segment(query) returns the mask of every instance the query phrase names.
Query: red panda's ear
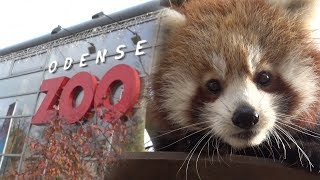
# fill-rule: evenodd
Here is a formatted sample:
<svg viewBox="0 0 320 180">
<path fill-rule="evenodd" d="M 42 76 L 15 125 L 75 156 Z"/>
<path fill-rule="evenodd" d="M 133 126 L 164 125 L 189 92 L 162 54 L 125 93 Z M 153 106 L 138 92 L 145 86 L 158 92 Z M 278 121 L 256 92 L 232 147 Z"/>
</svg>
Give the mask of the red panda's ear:
<svg viewBox="0 0 320 180">
<path fill-rule="evenodd" d="M 172 9 L 166 8 L 168 9 L 164 9 L 161 14 L 161 23 L 166 26 L 170 28 L 177 28 L 185 24 L 186 20 L 186 17 L 182 13 Z"/>
<path fill-rule="evenodd" d="M 317 41 L 316 44 L 320 43 L 320 39 L 319 41 L 320 35 L 320 0 L 267 0 L 271 5 L 282 8 L 288 12 L 288 14 L 289 14 L 302 21 L 305 26 L 306 30 L 308 30 L 309 31 L 312 38 Z"/>
<path fill-rule="evenodd" d="M 267 0 L 271 5 L 275 5 L 275 6 L 283 8 L 291 12 L 298 12 L 306 8 L 311 5 L 314 1 L 318 1 L 316 0 Z"/>
<path fill-rule="evenodd" d="M 301 19 L 302 21 L 308 25 L 311 25 L 315 23 L 315 21 L 319 22 L 320 23 L 319 17 L 320 19 L 320 0 L 267 0 L 270 4 L 278 8 L 281 8 L 285 10 L 291 15 Z"/>
<path fill-rule="evenodd" d="M 160 17 L 160 34 L 158 34 L 162 37 L 159 39 L 163 40 L 167 39 L 171 34 L 186 24 L 186 16 L 177 11 L 172 9 L 167 8 L 163 10 L 162 11 Z"/>
<path fill-rule="evenodd" d="M 176 7 L 181 7 L 183 4 L 191 0 L 168 0 L 170 1 L 165 1 L 167 5 L 170 5 L 171 7 L 178 6 Z"/>
<path fill-rule="evenodd" d="M 281 8 L 285 10 L 291 15 L 301 18 L 304 21 L 311 18 L 311 17 L 315 15 L 316 12 L 320 10 L 319 5 L 319 0 L 267 0 L 270 4 L 278 8 Z"/>
</svg>

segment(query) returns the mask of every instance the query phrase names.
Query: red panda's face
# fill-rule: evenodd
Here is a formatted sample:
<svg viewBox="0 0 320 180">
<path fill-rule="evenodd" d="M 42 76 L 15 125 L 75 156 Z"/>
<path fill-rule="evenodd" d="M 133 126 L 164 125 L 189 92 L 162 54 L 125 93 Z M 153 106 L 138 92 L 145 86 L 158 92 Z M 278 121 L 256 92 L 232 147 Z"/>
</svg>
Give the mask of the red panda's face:
<svg viewBox="0 0 320 180">
<path fill-rule="evenodd" d="M 205 5 L 196 2 L 190 5 L 193 9 L 192 13 L 186 15 L 185 23 L 178 30 L 174 32 L 167 44 L 168 48 L 156 74 L 155 83 L 157 87 L 155 94 L 161 109 L 167 114 L 167 118 L 179 126 L 189 126 L 195 130 L 203 129 L 208 135 L 221 139 L 235 148 L 242 148 L 259 145 L 272 136 L 282 136 L 287 125 L 294 126 L 303 124 L 307 115 L 313 116 L 311 110 L 318 101 L 319 86 L 318 81 L 317 66 L 308 34 L 304 30 L 303 25 L 296 19 L 282 11 L 276 10 L 262 1 L 251 2 L 253 1 L 241 1 L 206 1 Z M 308 119 L 312 121 L 312 117 Z"/>
<path fill-rule="evenodd" d="M 300 87 L 294 86 L 301 86 L 303 82 L 310 82 L 309 87 L 316 89 L 314 82 L 316 82 L 311 71 L 306 67 L 289 67 L 289 65 L 282 67 L 272 67 L 272 65 L 267 65 L 258 69 L 249 65 L 252 69 L 247 71 L 243 69 L 238 69 L 238 73 L 234 74 L 230 74 L 228 70 L 225 70 L 225 74 L 219 77 L 212 74 L 210 72 L 206 73 L 201 85 L 194 90 L 194 95 L 191 99 L 190 113 L 191 123 L 196 123 L 200 121 L 205 121 L 213 135 L 220 138 L 235 148 L 239 148 L 258 145 L 275 133 L 275 129 L 281 130 L 283 123 L 291 122 L 291 119 L 296 119 L 300 113 L 306 110 L 316 99 L 308 99 L 307 93 L 314 94 L 309 97 L 316 97 L 316 91 L 305 89 L 305 93 L 299 92 Z M 298 74 L 293 77 L 285 68 L 290 68 Z M 250 63 L 250 58 L 255 56 L 248 56 L 245 61 Z M 254 58 L 262 58 L 259 54 Z M 224 59 L 220 56 L 219 60 Z M 218 69 L 225 69 L 221 67 Z"/>
</svg>

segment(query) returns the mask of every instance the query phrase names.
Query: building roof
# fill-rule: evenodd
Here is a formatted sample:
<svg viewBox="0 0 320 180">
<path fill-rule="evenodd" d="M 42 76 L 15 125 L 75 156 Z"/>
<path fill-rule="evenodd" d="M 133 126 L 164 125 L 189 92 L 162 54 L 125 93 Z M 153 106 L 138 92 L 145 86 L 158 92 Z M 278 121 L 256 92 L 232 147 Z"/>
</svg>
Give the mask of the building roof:
<svg viewBox="0 0 320 180">
<path fill-rule="evenodd" d="M 88 29 L 113 23 L 120 21 L 137 16 L 150 12 L 158 10 L 168 5 L 169 0 L 153 0 L 137 6 L 135 6 L 112 14 L 105 16 L 87 21 L 80 24 L 65 28 L 68 31 L 59 31 L 59 33 L 53 34 L 49 33 L 45 35 L 26 41 L 0 50 L 0 56 L 2 56 L 31 47 L 46 43 L 60 38 L 81 32 Z"/>
</svg>

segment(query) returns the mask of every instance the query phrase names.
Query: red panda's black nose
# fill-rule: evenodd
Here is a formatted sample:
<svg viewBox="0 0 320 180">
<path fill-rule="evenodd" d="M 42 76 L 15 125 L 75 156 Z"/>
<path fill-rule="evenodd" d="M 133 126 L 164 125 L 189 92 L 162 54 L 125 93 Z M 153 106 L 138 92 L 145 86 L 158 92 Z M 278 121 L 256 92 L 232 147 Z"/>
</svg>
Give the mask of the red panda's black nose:
<svg viewBox="0 0 320 180">
<path fill-rule="evenodd" d="M 232 121 L 234 125 L 235 125 L 243 129 L 249 129 L 253 127 L 254 125 L 258 123 L 259 119 L 259 115 L 252 107 L 245 105 L 246 106 L 241 106 L 237 109 L 233 115 Z"/>
</svg>

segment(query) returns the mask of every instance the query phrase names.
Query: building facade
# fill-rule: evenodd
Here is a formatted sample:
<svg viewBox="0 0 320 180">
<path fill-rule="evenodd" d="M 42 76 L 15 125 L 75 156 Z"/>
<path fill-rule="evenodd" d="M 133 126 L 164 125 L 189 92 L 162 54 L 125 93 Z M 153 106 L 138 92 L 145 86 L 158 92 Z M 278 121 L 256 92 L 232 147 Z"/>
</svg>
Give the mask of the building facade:
<svg viewBox="0 0 320 180">
<path fill-rule="evenodd" d="M 159 1 L 152 1 L 152 2 L 108 16 L 103 15 L 92 20 L 76 26 L 64 28 L 65 27 L 59 27 L 50 34 L 15 46 L 0 50 L 0 149 L 1 157 L 0 162 L 1 174 L 11 171 L 15 171 L 22 172 L 24 165 L 24 161 L 27 156 L 28 150 L 27 146 L 29 138 L 41 138 L 45 123 L 37 123 L 35 117 L 43 105 L 44 100 L 49 93 L 43 90 L 44 82 L 61 77 L 66 77 L 70 79 L 81 72 L 86 72 L 96 78 L 98 82 L 103 78 L 108 71 L 117 65 L 124 64 L 129 66 L 138 72 L 141 84 L 140 89 L 140 103 L 143 97 L 147 83 L 147 79 L 152 69 L 153 61 L 158 40 L 157 32 L 159 31 L 160 11 Z M 72 107 L 75 108 L 84 103 L 84 92 L 82 88 L 73 95 Z M 113 98 L 115 105 L 121 98 L 122 91 L 126 88 L 121 82 L 115 91 Z M 134 105 L 133 110 L 135 112 L 144 107 L 139 103 Z"/>
</svg>

